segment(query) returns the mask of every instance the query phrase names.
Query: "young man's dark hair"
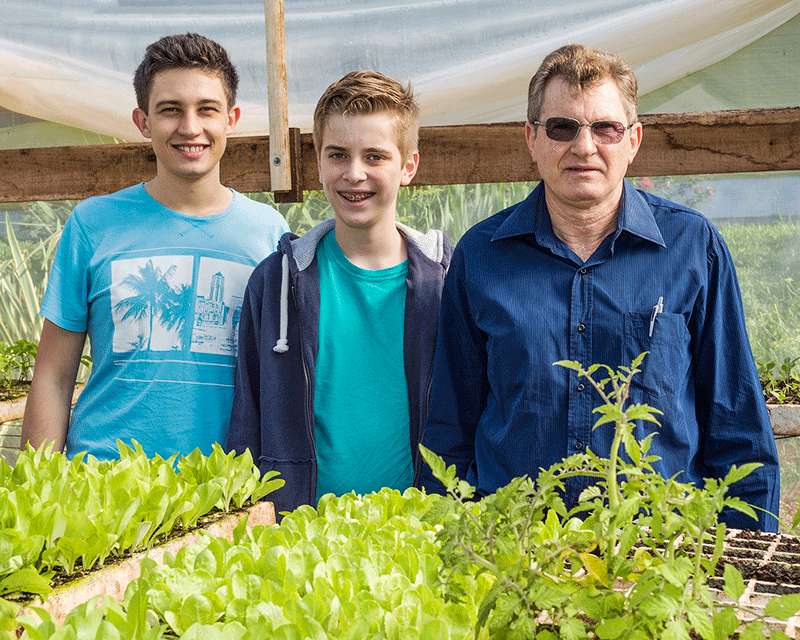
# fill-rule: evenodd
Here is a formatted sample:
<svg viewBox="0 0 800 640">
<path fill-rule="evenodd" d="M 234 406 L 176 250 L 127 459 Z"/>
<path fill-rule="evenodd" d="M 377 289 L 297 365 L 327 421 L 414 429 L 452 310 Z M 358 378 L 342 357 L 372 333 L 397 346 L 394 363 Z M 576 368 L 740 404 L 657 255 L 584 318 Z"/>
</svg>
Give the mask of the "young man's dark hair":
<svg viewBox="0 0 800 640">
<path fill-rule="evenodd" d="M 229 108 L 235 104 L 239 77 L 224 48 L 216 42 L 196 33 L 189 33 L 166 36 L 148 46 L 143 59 L 135 73 L 133 83 L 139 108 L 147 113 L 150 94 L 154 76 L 160 71 L 177 68 L 198 68 L 219 76 L 223 86 Z"/>
</svg>

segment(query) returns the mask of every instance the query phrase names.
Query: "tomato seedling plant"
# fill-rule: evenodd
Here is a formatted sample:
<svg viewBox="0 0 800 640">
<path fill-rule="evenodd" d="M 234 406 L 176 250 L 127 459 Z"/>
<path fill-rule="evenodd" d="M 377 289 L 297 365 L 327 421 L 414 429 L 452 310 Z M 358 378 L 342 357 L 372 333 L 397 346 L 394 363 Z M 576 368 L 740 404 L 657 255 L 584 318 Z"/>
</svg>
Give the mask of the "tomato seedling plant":
<svg viewBox="0 0 800 640">
<path fill-rule="evenodd" d="M 602 458 L 590 451 L 573 455 L 541 472 L 535 481 L 524 476 L 475 503 L 473 487 L 455 476 L 455 469 L 423 447 L 423 456 L 452 499 L 453 518 L 443 518 L 439 536 L 443 565 L 441 577 L 450 598 L 457 601 L 465 595 L 455 576 L 489 574 L 494 585 L 481 600 L 475 635 L 485 626 L 496 640 L 544 640 L 590 638 L 605 640 L 688 640 L 693 637 L 714 640 L 730 637 L 742 626 L 736 612 L 743 609 L 753 619 L 742 628 L 740 639 L 764 637 L 765 615 L 787 618 L 800 609 L 800 593 L 772 599 L 764 612 L 750 611 L 745 605 L 719 603 L 708 583 L 722 554 L 726 528 L 717 518 L 725 507 L 756 517 L 751 507 L 727 491 L 759 465 L 755 463 L 732 467 L 724 479 L 707 479 L 703 488 L 658 475 L 651 464 L 658 459 L 648 453 L 655 431 L 640 441 L 633 436 L 633 425 L 639 420 L 658 426 L 656 409 L 644 404 L 628 404 L 630 386 L 646 354 L 641 355 L 629 366 L 615 371 L 602 364 L 585 368 L 575 361 L 556 362 L 586 378 L 602 398 L 594 428 L 616 428 L 609 458 Z M 583 491 L 575 508 L 567 509 L 562 498 L 565 479 L 576 475 L 592 477 L 594 484 Z M 734 566 L 724 566 L 724 591 L 735 603 L 745 590 L 741 574 Z M 771 638 L 786 638 L 782 632 L 771 630 Z"/>
</svg>

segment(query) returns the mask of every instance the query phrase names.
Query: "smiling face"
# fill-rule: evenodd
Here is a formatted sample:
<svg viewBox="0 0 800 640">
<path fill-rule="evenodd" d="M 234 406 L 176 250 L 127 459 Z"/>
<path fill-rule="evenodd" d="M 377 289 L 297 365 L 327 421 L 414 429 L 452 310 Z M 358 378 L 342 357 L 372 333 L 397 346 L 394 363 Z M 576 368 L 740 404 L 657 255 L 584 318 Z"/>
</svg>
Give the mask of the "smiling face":
<svg viewBox="0 0 800 640">
<path fill-rule="evenodd" d="M 219 181 L 219 162 L 225 150 L 227 137 L 233 131 L 240 114 L 239 108 L 235 106 L 229 108 L 222 82 L 218 76 L 196 68 L 176 68 L 160 71 L 155 75 L 150 93 L 147 113 L 138 108 L 133 111 L 133 119 L 143 136 L 150 139 L 157 159 L 157 175 L 163 179 L 167 178 L 193 182 L 209 178 Z"/>
<path fill-rule="evenodd" d="M 328 118 L 323 129 L 319 159 L 319 177 L 326 195 L 336 214 L 337 222 L 352 228 L 366 228 L 376 226 L 394 227 L 397 195 L 400 187 L 410 183 L 416 171 L 419 157 L 415 150 L 404 160 L 398 147 L 395 118 L 386 112 L 367 114 L 347 115 L 335 114 Z"/>
<path fill-rule="evenodd" d="M 594 141 L 588 127 L 582 127 L 574 140 L 566 142 L 553 141 L 547 137 L 544 126 L 526 125 L 526 138 L 531 155 L 543 179 L 548 206 L 570 211 L 583 210 L 603 211 L 615 215 L 620 201 L 625 173 L 637 153 L 642 137 L 642 125 L 637 122 L 623 136 L 623 140 L 615 144 L 599 144 Z M 552 117 L 572 118 L 585 125 L 600 120 L 618 121 L 627 126 L 630 120 L 618 88 L 613 80 L 607 79 L 597 86 L 577 92 L 560 77 L 554 77 L 547 84 L 539 120 L 543 122 Z"/>
</svg>

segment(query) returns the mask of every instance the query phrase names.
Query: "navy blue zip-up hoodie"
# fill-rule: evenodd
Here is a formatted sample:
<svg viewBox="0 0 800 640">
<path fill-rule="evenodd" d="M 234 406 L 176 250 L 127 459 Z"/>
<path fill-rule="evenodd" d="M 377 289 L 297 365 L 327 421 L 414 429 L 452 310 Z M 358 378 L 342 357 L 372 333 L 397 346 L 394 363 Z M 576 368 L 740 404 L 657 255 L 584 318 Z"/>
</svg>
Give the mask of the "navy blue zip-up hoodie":
<svg viewBox="0 0 800 640">
<path fill-rule="evenodd" d="M 259 264 L 251 276 L 244 296 L 240 319 L 236 381 L 227 447 L 239 453 L 249 449 L 261 472 L 276 470 L 285 481 L 285 486 L 266 498 L 275 503 L 276 513 L 293 510 L 304 503 L 315 506 L 317 474 L 313 408 L 320 300 L 316 247 L 324 235 L 334 227 L 334 218 L 317 225 L 300 237 L 287 233 L 281 239 L 277 251 Z M 398 223 L 397 227 L 406 241 L 408 267 L 403 346 L 410 424 L 410 445 L 414 464 L 414 485 L 419 486 L 421 460 L 418 449 L 427 413 L 442 287 L 453 250 L 445 234 L 433 230 L 423 234 Z"/>
</svg>

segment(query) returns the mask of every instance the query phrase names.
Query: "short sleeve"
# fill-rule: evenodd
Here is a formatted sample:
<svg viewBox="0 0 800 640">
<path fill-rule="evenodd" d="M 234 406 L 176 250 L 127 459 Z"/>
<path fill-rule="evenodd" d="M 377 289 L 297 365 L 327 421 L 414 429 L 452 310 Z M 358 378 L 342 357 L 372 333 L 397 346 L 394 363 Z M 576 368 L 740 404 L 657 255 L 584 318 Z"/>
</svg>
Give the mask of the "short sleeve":
<svg viewBox="0 0 800 640">
<path fill-rule="evenodd" d="M 82 332 L 86 330 L 88 325 L 89 264 L 91 257 L 91 246 L 75 212 L 72 213 L 64 227 L 58 246 L 42 303 L 40 314 L 58 326 L 69 331 Z"/>
</svg>

